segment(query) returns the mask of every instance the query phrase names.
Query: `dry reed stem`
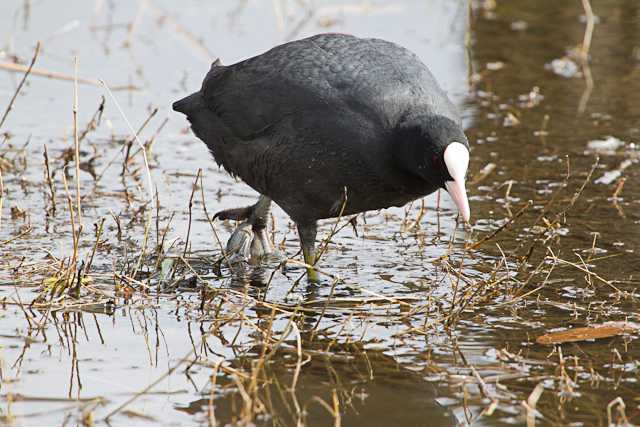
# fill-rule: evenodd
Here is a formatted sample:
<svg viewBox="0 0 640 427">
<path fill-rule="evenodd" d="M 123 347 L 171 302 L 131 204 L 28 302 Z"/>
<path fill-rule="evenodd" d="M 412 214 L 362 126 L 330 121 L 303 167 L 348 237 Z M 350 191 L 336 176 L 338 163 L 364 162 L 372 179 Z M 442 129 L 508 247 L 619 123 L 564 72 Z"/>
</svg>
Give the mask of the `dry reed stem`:
<svg viewBox="0 0 640 427">
<path fill-rule="evenodd" d="M 45 171 L 47 184 L 50 194 L 52 212 L 55 216 L 56 210 L 55 187 L 54 186 L 49 164 L 49 160 L 47 147 L 45 143 L 44 148 L 44 155 Z"/>
<path fill-rule="evenodd" d="M 100 238 L 101 238 L 104 226 L 105 220 L 105 218 L 101 218 L 101 221 L 97 229 L 96 234 L 96 239 L 90 255 L 84 270 L 86 275 L 87 274 L 88 274 L 90 270 L 93 260 L 100 242 Z"/>
<path fill-rule="evenodd" d="M 74 76 L 52 71 L 44 70 L 31 67 L 30 74 L 37 76 L 58 80 L 73 82 L 75 80 Z M 3 70 L 11 72 L 25 72 L 29 70 L 29 67 L 14 63 L 9 62 L 0 63 L 0 70 Z M 110 88 L 114 91 L 136 91 L 141 89 L 139 87 L 132 85 L 120 85 Z M 103 86 L 99 80 L 96 80 L 84 78 L 78 78 L 78 83 L 99 87 Z"/>
<path fill-rule="evenodd" d="M 216 229 L 212 219 L 208 212 L 205 198 L 203 178 L 201 174 L 201 183 L 200 188 L 202 204 L 206 219 L 209 224 L 216 241 L 218 245 L 222 255 L 228 267 L 233 274 L 234 270 L 232 264 L 229 259 L 227 255 L 224 247 Z"/>
<path fill-rule="evenodd" d="M 595 17 L 589 0 L 582 0 L 582 4 L 587 21 L 582 44 L 580 47 L 578 54 L 582 68 L 586 86 L 581 96 L 578 107 L 578 113 L 581 114 L 586 110 L 587 104 L 591 96 L 594 86 L 594 82 L 589 63 L 589 53 L 594 29 L 595 23 Z"/>
<path fill-rule="evenodd" d="M 467 250 L 472 250 L 480 246 L 493 238 L 498 234 L 515 222 L 520 216 L 522 216 L 529 207 L 532 206 L 533 203 L 530 199 L 521 209 L 512 216 L 506 222 L 491 233 L 485 236 L 479 240 L 470 245 L 465 248 Z"/>
<path fill-rule="evenodd" d="M 81 225 L 76 230 L 75 211 L 73 205 L 71 194 L 69 190 L 68 183 L 66 177 L 66 171 L 63 171 L 62 175 L 63 183 L 67 200 L 69 211 L 73 242 L 73 253 L 70 264 L 70 267 L 67 271 L 66 275 L 66 279 L 65 285 L 68 286 L 70 285 L 68 281 L 69 275 L 69 271 L 74 271 L 77 263 L 77 259 L 79 243 L 79 236 L 77 232 L 81 229 Z"/>
<path fill-rule="evenodd" d="M 82 215 L 80 191 L 80 146 L 78 134 L 78 57 L 74 56 L 74 77 L 73 100 L 73 128 L 74 146 L 76 193 L 76 205 L 78 222 L 79 226 L 82 226 Z"/>
<path fill-rule="evenodd" d="M 138 137 L 157 113 L 159 109 L 156 106 L 151 112 L 135 133 L 135 135 L 127 140 L 125 144 L 125 158 L 123 162 L 123 169 L 122 174 L 124 175 L 127 170 L 129 162 L 134 158 L 135 154 L 139 153 L 144 148 L 144 144 L 142 144 L 142 148 L 138 148 L 134 155 L 130 154 L 131 147 L 133 143 L 135 138 Z M 144 150 L 146 155 L 146 148 L 145 150 Z"/>
<path fill-rule="evenodd" d="M 29 225 L 26 229 L 21 232 L 13 237 L 12 237 L 1 242 L 0 241 L 0 246 L 3 246 L 9 243 L 19 239 L 28 234 L 33 230 L 33 227 Z"/>
<path fill-rule="evenodd" d="M 135 133 L 134 137 L 129 139 L 125 140 L 123 149 L 125 150 L 125 159 L 123 162 L 122 171 L 122 175 L 125 175 L 130 159 L 134 158 L 140 151 L 140 148 L 132 155 L 130 155 L 130 151 L 131 145 L 134 141 L 135 137 L 139 137 L 141 133 L 146 127 L 157 112 L 159 108 L 154 108 L 147 118 L 143 122 L 139 127 Z M 107 171 L 111 166 L 115 162 L 122 150 L 116 153 L 107 163 L 103 169 L 97 176 L 94 180 L 94 185 L 97 185 L 102 179 Z M 147 153 L 145 149 L 145 155 Z"/>
<path fill-rule="evenodd" d="M 33 71 L 33 67 L 38 57 L 41 46 L 41 42 L 37 42 L 36 48 L 33 56 L 29 66 L 22 70 L 25 73 L 22 79 L 18 85 L 0 121 L 0 127 L 1 129 L 9 113 L 12 109 L 14 103 L 25 82 L 28 77 Z"/>
<path fill-rule="evenodd" d="M 603 278 L 599 275 L 591 271 L 587 268 L 566 260 L 557 257 L 549 247 L 548 249 L 552 256 L 553 260 L 562 264 L 568 265 L 573 267 L 585 273 L 589 276 L 593 277 L 615 290 L 618 294 L 622 295 L 626 295 L 626 292 L 624 292 L 617 287 L 610 281 Z"/>
<path fill-rule="evenodd" d="M 626 177 L 621 177 L 616 184 L 616 186 L 612 195 L 612 199 L 614 199 L 614 201 L 619 198 L 620 193 L 621 193 L 623 188 L 626 181 Z"/>
<path fill-rule="evenodd" d="M 532 391 L 529 396 L 527 400 L 522 402 L 522 404 L 525 408 L 526 412 L 526 419 L 527 427 L 535 427 L 536 424 L 535 419 L 537 402 L 544 391 L 544 383 L 540 382 L 536 386 Z"/>
<path fill-rule="evenodd" d="M 215 364 L 212 372 L 210 376 L 210 386 L 211 388 L 208 401 L 207 416 L 208 414 L 208 423 L 210 427 L 216 426 L 217 424 L 215 416 L 214 397 L 214 393 L 216 389 L 217 381 L 217 374 L 221 365 L 223 360 L 219 359 Z"/>
<path fill-rule="evenodd" d="M 198 186 L 198 180 L 201 180 L 202 170 L 203 169 L 199 168 L 194 182 L 192 186 L 192 190 L 190 195 L 188 209 L 188 226 L 183 253 L 183 257 L 186 257 L 186 255 L 188 248 L 190 236 L 192 225 L 192 218 L 193 202 L 194 196 Z"/>
<path fill-rule="evenodd" d="M 623 399 L 619 396 L 609 402 L 607 406 L 607 410 L 608 426 L 613 426 L 614 424 L 612 413 L 613 406 L 617 407 L 621 419 L 622 417 L 622 422 L 616 421 L 615 424 L 617 426 L 629 426 L 631 425 L 627 419 L 625 411 L 626 407 Z"/>
<path fill-rule="evenodd" d="M 2 214 L 3 210 L 4 194 L 4 185 L 2 172 L 2 168 L 0 168 L 0 232 L 2 228 Z"/>
<path fill-rule="evenodd" d="M 148 241 L 149 237 L 149 233 L 151 228 L 153 207 L 155 203 L 153 184 L 146 150 L 144 149 L 144 145 L 140 140 L 137 134 L 111 90 L 104 80 L 100 80 L 101 84 L 106 90 L 129 129 L 135 141 L 138 145 L 142 153 L 147 182 L 148 209 L 146 211 L 147 213 L 145 221 L 145 226 L 142 247 L 133 275 L 137 272 L 141 265 Z"/>
<path fill-rule="evenodd" d="M 116 106 L 121 116 L 125 122 L 135 141 L 142 150 L 143 157 L 147 180 L 147 189 L 148 201 L 150 206 L 154 206 L 154 200 L 153 183 L 150 171 L 146 150 L 144 150 L 144 144 L 140 140 L 137 133 L 126 116 L 123 110 L 107 84 L 104 80 L 99 80 L 100 83 L 105 89 Z"/>
<path fill-rule="evenodd" d="M 582 60 L 587 61 L 590 49 L 595 22 L 595 16 L 591 7 L 590 0 L 582 0 L 582 4 L 585 14 L 587 21 L 581 49 Z"/>
</svg>

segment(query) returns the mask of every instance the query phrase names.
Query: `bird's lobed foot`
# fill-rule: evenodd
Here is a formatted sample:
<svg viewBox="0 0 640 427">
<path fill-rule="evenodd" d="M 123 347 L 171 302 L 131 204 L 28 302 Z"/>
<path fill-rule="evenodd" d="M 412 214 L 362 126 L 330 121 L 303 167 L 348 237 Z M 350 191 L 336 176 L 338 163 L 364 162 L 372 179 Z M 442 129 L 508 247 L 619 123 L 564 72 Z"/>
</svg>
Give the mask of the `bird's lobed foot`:
<svg viewBox="0 0 640 427">
<path fill-rule="evenodd" d="M 264 258 L 275 254 L 275 250 L 268 236 L 265 227 L 258 230 L 254 229 L 254 234 L 250 249 L 250 262 L 253 264 L 257 264 Z"/>
<path fill-rule="evenodd" d="M 250 258 L 251 244 L 254 235 L 251 224 L 248 222 L 243 222 L 232 233 L 227 243 L 225 251 L 230 260 L 238 260 L 238 258 L 245 260 Z"/>
<path fill-rule="evenodd" d="M 251 223 L 247 221 L 240 224 L 234 231 L 227 242 L 226 249 L 226 254 L 230 261 L 247 261 L 251 264 L 256 265 L 268 257 L 279 257 L 278 253 L 274 248 L 264 228 L 256 230 L 252 228 Z"/>
</svg>

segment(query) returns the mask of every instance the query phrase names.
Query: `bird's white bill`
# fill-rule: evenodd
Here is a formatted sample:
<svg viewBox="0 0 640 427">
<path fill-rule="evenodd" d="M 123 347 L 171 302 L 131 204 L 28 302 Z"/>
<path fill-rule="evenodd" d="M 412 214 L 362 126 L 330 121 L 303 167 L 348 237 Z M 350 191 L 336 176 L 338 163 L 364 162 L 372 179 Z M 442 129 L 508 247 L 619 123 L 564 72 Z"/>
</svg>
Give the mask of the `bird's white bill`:
<svg viewBox="0 0 640 427">
<path fill-rule="evenodd" d="M 469 152 L 464 144 L 457 142 L 452 142 L 446 148 L 444 154 L 444 161 L 450 176 L 453 178 L 453 181 L 446 181 L 445 184 L 446 189 L 452 198 L 458 209 L 464 221 L 468 222 L 470 218 L 470 210 L 465 185 L 465 178 L 469 162 Z"/>
<path fill-rule="evenodd" d="M 456 181 L 446 181 L 445 184 L 446 189 L 451 197 L 455 203 L 461 215 L 465 222 L 468 222 L 470 218 L 470 210 L 467 197 L 464 180 L 460 182 Z"/>
</svg>

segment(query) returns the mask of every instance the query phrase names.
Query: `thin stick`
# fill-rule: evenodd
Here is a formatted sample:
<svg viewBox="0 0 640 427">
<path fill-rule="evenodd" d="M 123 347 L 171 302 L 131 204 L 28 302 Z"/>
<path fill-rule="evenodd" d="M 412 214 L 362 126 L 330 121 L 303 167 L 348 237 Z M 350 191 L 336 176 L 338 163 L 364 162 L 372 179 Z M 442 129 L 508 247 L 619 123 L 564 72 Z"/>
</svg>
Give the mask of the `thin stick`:
<svg viewBox="0 0 640 427">
<path fill-rule="evenodd" d="M 589 54 L 595 23 L 595 17 L 589 0 L 582 0 L 582 4 L 585 14 L 587 22 L 583 39 L 582 46 L 580 47 L 579 54 L 586 86 L 579 103 L 578 111 L 581 115 L 586 109 L 587 104 L 593 90 L 594 82 L 589 63 Z"/>
<path fill-rule="evenodd" d="M 25 72 L 29 71 L 31 74 L 42 77 L 53 79 L 72 82 L 76 79 L 72 76 L 56 72 L 23 66 L 23 65 L 10 62 L 0 63 L 0 70 L 3 70 L 11 72 Z M 112 91 L 136 91 L 141 89 L 139 87 L 132 85 L 121 85 L 112 87 Z M 84 78 L 78 78 L 78 83 L 95 86 L 102 86 L 101 80 L 96 80 Z"/>
<path fill-rule="evenodd" d="M 188 210 L 188 227 L 183 254 L 185 258 L 188 250 L 191 228 L 192 228 L 192 212 L 194 195 L 197 189 L 198 181 L 201 178 L 202 170 L 203 169 L 199 168 L 193 185 L 192 190 L 189 201 Z"/>
<path fill-rule="evenodd" d="M 1 129 L 8 115 L 12 108 L 15 101 L 27 78 L 32 71 L 40 51 L 41 44 L 38 42 L 33 56 L 30 65 L 26 68 L 25 73 L 22 79 L 16 89 L 0 121 L 0 127 Z"/>
<path fill-rule="evenodd" d="M 76 204 L 78 224 L 81 225 L 82 221 L 81 200 L 80 193 L 80 156 L 78 132 L 78 57 L 74 56 L 74 77 L 73 114 L 73 131 L 74 137 L 75 159 L 76 200 Z"/>
<path fill-rule="evenodd" d="M 100 238 L 101 238 L 104 227 L 105 218 L 102 218 L 100 223 L 96 231 L 96 240 L 89 258 L 85 267 L 85 275 L 89 273 L 93 259 L 95 255 L 100 242 Z"/>
<path fill-rule="evenodd" d="M 136 142 L 142 150 L 143 159 L 147 177 L 148 191 L 148 195 L 150 206 L 154 206 L 154 201 L 153 184 L 148 161 L 146 151 L 143 144 L 138 137 L 137 133 L 136 133 L 128 119 L 124 113 L 120 105 L 107 84 L 104 80 L 99 80 L 101 84 L 105 89 L 116 106 L 123 119 L 127 125 Z M 148 211 L 151 212 L 151 209 Z"/>
<path fill-rule="evenodd" d="M 78 240 L 78 236 L 76 231 L 74 210 L 71 196 L 66 178 L 66 170 L 63 170 L 62 175 L 63 182 L 65 193 L 67 197 L 67 201 L 69 208 L 71 226 L 73 241 L 73 253 L 72 260 L 69 266 L 73 266 L 73 269 L 69 269 L 67 273 L 67 282 L 68 280 L 69 271 L 75 271 L 75 266 L 77 262 Z M 81 226 L 79 226 L 77 231 L 81 231 Z"/>
<path fill-rule="evenodd" d="M 44 156 L 45 166 L 46 178 L 48 186 L 49 187 L 52 206 L 52 212 L 55 216 L 56 210 L 55 190 L 50 170 L 48 153 L 46 144 L 44 147 Z"/>
<path fill-rule="evenodd" d="M 592 38 L 595 22 L 595 17 L 589 0 L 582 0 L 582 4 L 584 9 L 587 22 L 581 48 L 581 53 L 583 61 L 586 61 L 589 53 Z"/>
<path fill-rule="evenodd" d="M 3 181 L 2 170 L 0 167 L 0 229 L 1 231 L 2 217 L 2 212 L 4 196 L 4 186 Z"/>
<path fill-rule="evenodd" d="M 222 256 L 231 272 L 233 273 L 234 271 L 232 264 L 229 259 L 225 250 L 225 248 L 220 239 L 212 219 L 208 212 L 205 198 L 203 178 L 201 174 L 200 179 L 200 188 L 202 204 L 204 213 L 207 220 L 210 225 L 212 231 L 220 249 Z"/>
<path fill-rule="evenodd" d="M 495 230 L 490 234 L 477 241 L 466 248 L 466 250 L 474 249 L 491 239 L 501 232 L 503 230 L 508 227 L 518 218 L 533 204 L 532 201 L 528 201 L 523 207 L 506 222 L 501 226 Z"/>
</svg>

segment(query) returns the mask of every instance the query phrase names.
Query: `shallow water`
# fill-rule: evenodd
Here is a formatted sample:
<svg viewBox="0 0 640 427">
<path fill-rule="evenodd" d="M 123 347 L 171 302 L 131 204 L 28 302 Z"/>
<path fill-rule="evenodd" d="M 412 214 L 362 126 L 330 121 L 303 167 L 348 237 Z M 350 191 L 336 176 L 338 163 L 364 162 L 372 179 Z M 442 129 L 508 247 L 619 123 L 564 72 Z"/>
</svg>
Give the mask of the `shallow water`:
<svg viewBox="0 0 640 427">
<path fill-rule="evenodd" d="M 637 163 L 640 131 L 640 6 L 634 0 L 597 2 L 590 65 L 594 88 L 588 92 L 585 76 L 563 77 L 545 67 L 582 41 L 584 29 L 580 2 L 519 1 L 473 4 L 470 21 L 465 1 L 318 2 L 312 10 L 297 2 L 221 1 L 154 2 L 71 2 L 63 10 L 57 3 L 9 1 L 0 6 L 4 62 L 16 57 L 28 64 L 37 39 L 43 47 L 35 67 L 73 75 L 73 55 L 79 55 L 79 76 L 104 79 L 111 87 L 133 84 L 141 90 L 113 92 L 134 129 L 139 127 L 156 107 L 158 111 L 140 134 L 143 143 L 156 135 L 149 164 L 161 207 L 153 212 L 150 249 L 163 237 L 167 258 L 160 264 L 147 254 L 134 283 L 123 277 L 137 263 L 144 237 L 146 182 L 141 155 L 134 155 L 123 177 L 124 148 L 131 132 L 104 88 L 80 85 L 79 127 L 83 130 L 105 95 L 105 110 L 100 124 L 81 141 L 83 225 L 79 259 L 87 262 L 94 247 L 96 225 L 104 218 L 104 229 L 82 297 L 47 308 L 24 307 L 42 293 L 50 295 L 52 268 L 72 256 L 73 242 L 62 175 L 67 158 L 72 200 L 75 180 L 73 158 L 63 154 L 72 146 L 72 83 L 31 75 L 0 132 L 4 194 L 0 231 L 0 297 L 5 303 L 0 312 L 0 371 L 3 421 L 20 425 L 76 423 L 101 420 L 138 393 L 142 394 L 109 418 L 109 424 L 231 424 L 249 418 L 259 425 L 326 425 L 331 423 L 381 425 L 526 425 L 526 411 L 521 404 L 540 382 L 545 387 L 537 406 L 540 425 L 607 425 L 607 405 L 619 395 L 626 404 L 626 419 L 638 424 L 638 334 L 552 347 L 537 345 L 534 338 L 550 330 L 613 320 L 637 321 L 638 181 Z M 422 204 L 360 215 L 355 229 L 348 224 L 333 239 L 320 267 L 343 280 L 316 286 L 296 281 L 303 271 L 294 266 L 247 271 L 248 278 L 218 266 L 219 248 L 203 209 L 200 191 L 195 192 L 190 223 L 189 200 L 198 169 L 202 167 L 208 213 L 253 202 L 256 194 L 218 169 L 180 115 L 169 112 L 170 102 L 198 87 L 211 59 L 219 56 L 225 64 L 259 53 L 280 42 L 322 31 L 339 31 L 394 40 L 418 52 L 461 109 L 473 146 L 470 185 L 473 231 L 455 231 L 455 214 L 446 195 L 425 198 L 426 211 L 416 227 Z M 297 236 L 285 214 L 275 208 L 273 238 L 285 255 L 293 258 L 298 249 Z M 510 227 L 466 254 L 463 245 L 489 235 L 530 201 L 532 205 Z M 21 74 L 0 75 L 0 110 L 13 94 Z M 45 144 L 50 157 L 57 207 L 54 214 L 42 165 Z M 595 153 L 588 143 L 612 136 L 623 142 L 613 150 Z M 620 181 L 595 183 L 622 166 L 624 185 L 616 198 L 612 197 Z M 224 243 L 234 224 L 214 225 Z M 598 156 L 599 161 L 580 195 L 571 203 Z M 336 221 L 326 221 L 320 235 L 328 236 Z M 491 162 L 496 168 L 482 180 L 480 171 Z M 617 404 L 612 409 L 613 420 L 624 420 Z M 94 289 L 112 299 L 91 296 Z"/>
</svg>

